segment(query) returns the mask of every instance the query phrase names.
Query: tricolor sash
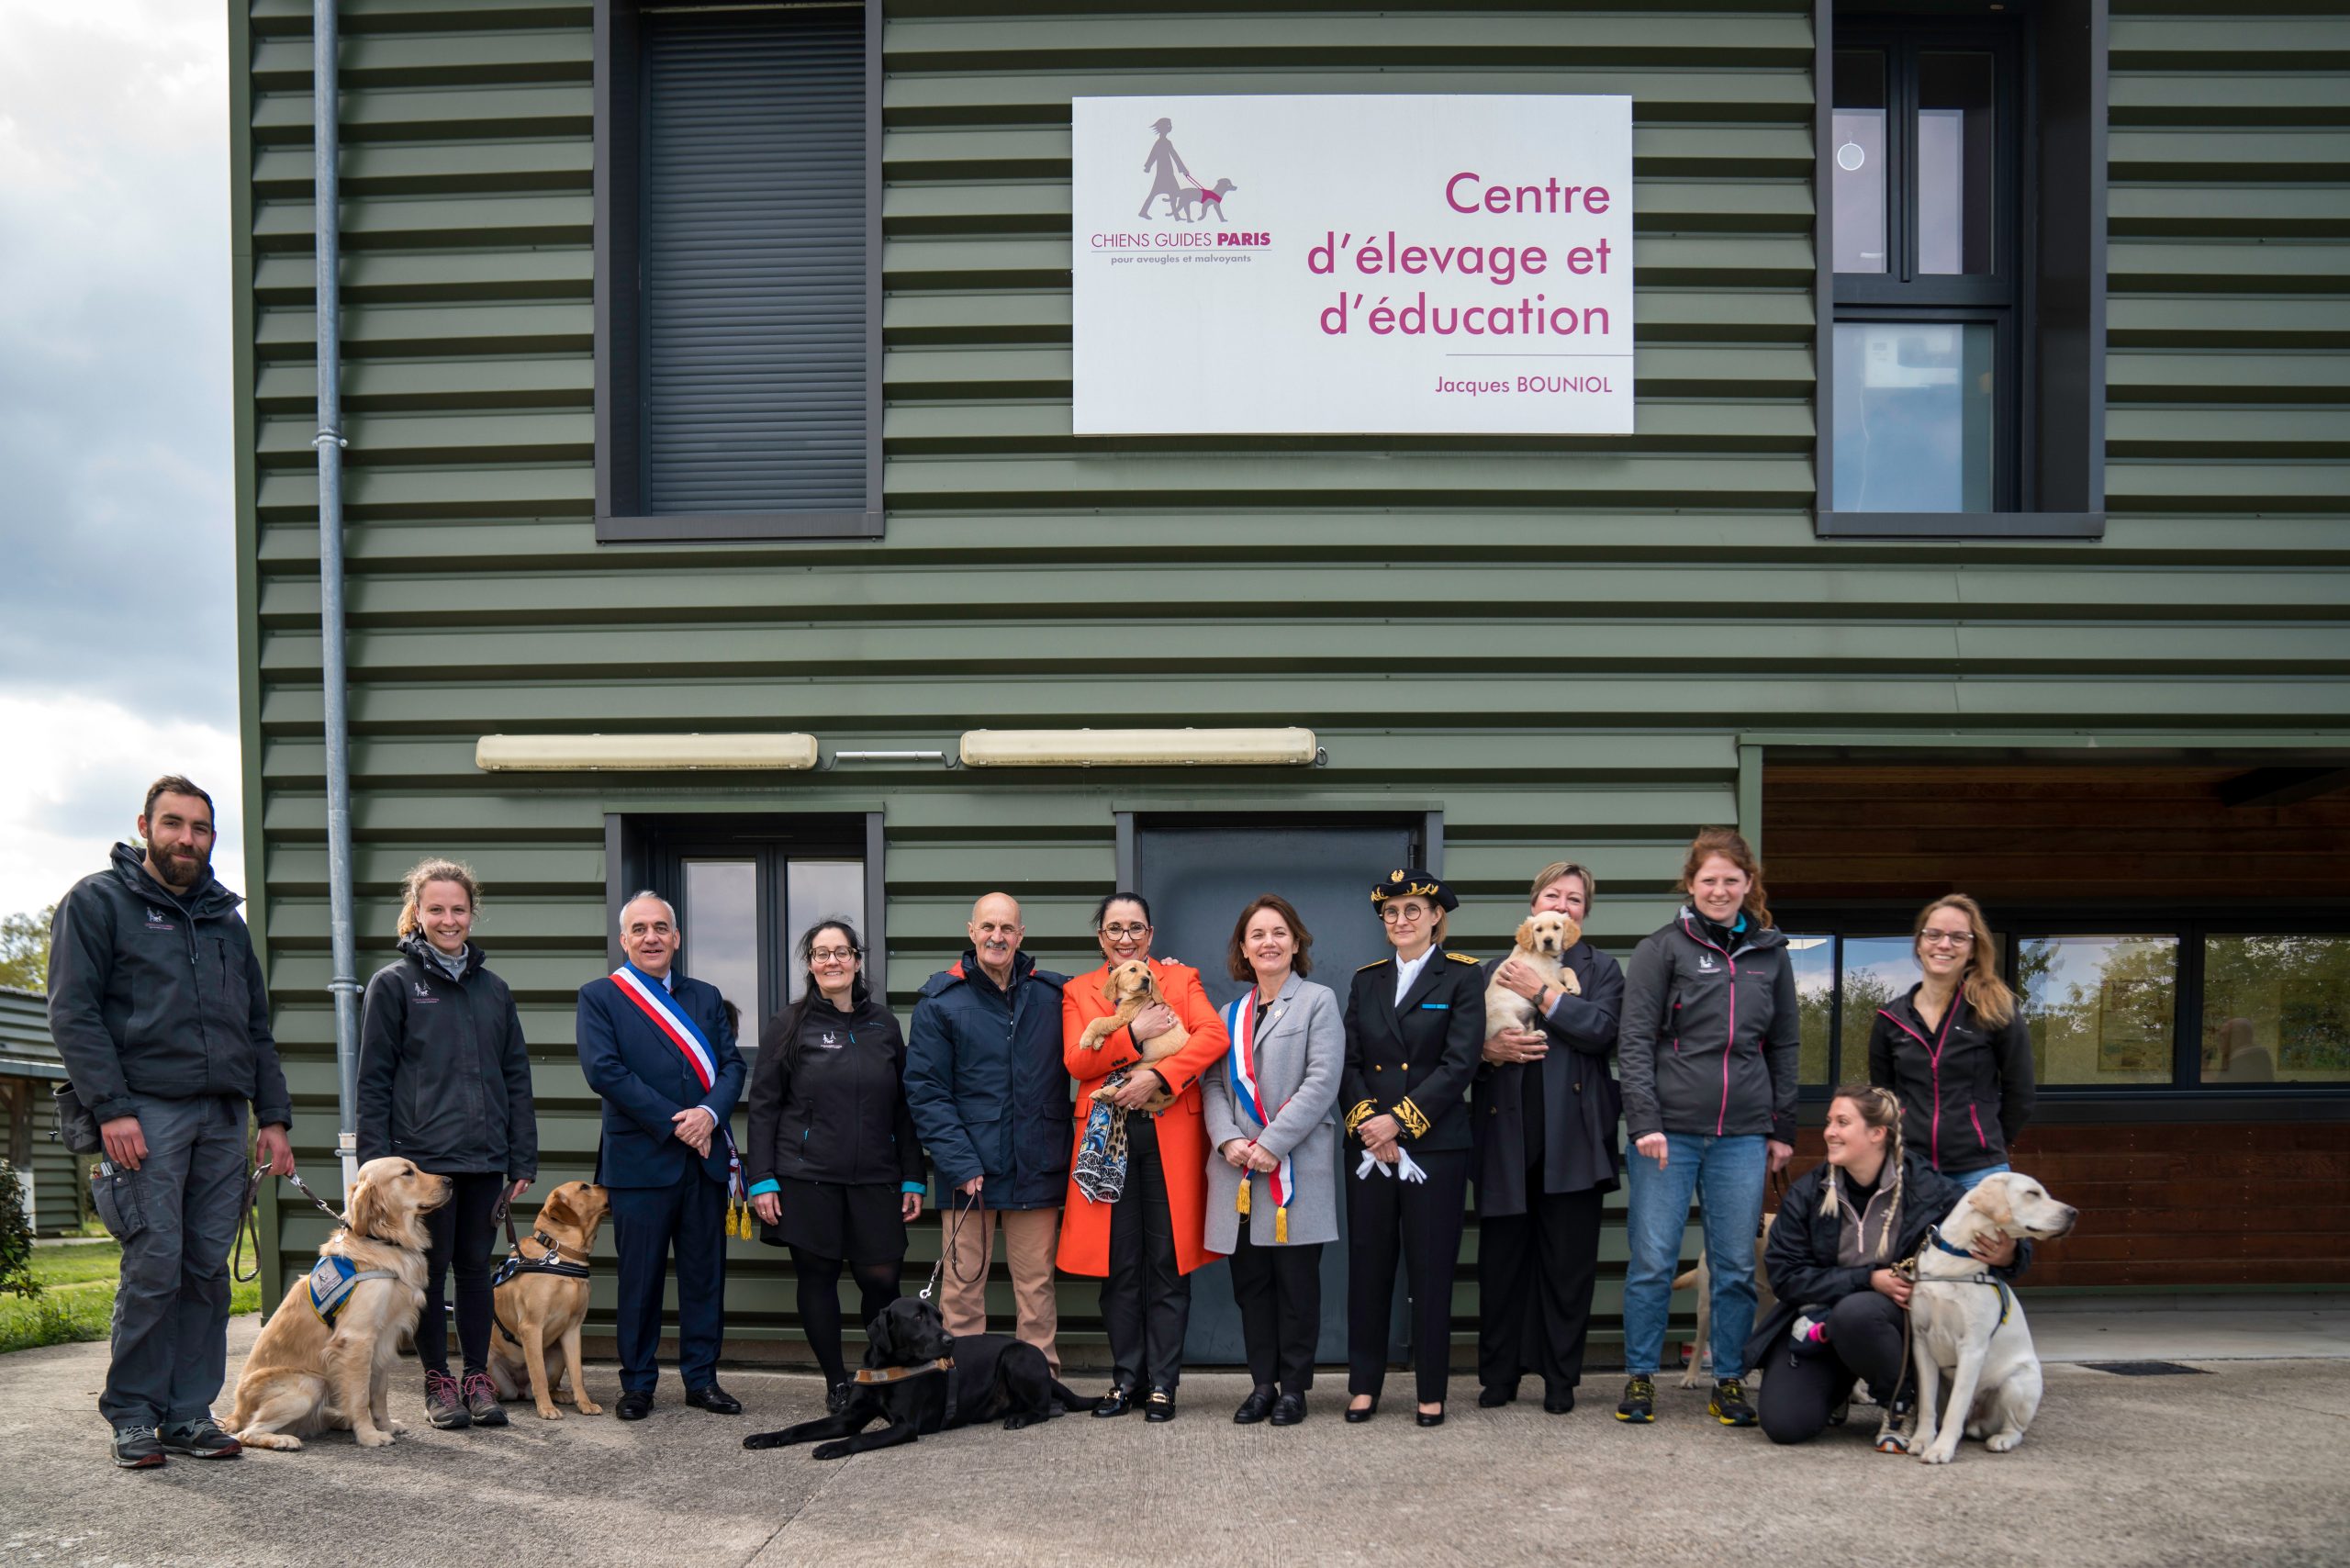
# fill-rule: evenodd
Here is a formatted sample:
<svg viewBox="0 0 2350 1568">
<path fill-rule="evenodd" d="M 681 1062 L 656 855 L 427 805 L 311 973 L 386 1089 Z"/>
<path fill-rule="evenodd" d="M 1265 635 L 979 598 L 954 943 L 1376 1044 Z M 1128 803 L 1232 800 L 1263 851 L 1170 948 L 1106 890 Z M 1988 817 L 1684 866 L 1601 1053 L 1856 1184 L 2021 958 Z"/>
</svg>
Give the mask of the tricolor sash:
<svg viewBox="0 0 2350 1568">
<path fill-rule="evenodd" d="M 1260 1133 L 1272 1119 L 1262 1104 L 1254 1054 L 1255 992 L 1252 988 L 1223 1011 L 1229 1036 L 1228 1070 L 1238 1107 L 1259 1126 Z M 1275 1244 L 1287 1245 L 1286 1205 L 1294 1189 L 1293 1159 L 1285 1154 L 1269 1178 L 1271 1197 L 1276 1206 Z M 1254 1171 L 1243 1170 L 1236 1202 L 1237 1211 L 1245 1220 L 1250 1214 Z"/>
<path fill-rule="evenodd" d="M 620 991 L 680 1053 L 705 1093 L 715 1084 L 715 1054 L 711 1043 L 660 980 L 625 963 L 610 976 Z M 729 1206 L 727 1234 L 749 1239 L 755 1235 L 739 1157 L 728 1125 L 721 1120 L 715 1133 L 724 1141 L 729 1163 Z"/>
</svg>

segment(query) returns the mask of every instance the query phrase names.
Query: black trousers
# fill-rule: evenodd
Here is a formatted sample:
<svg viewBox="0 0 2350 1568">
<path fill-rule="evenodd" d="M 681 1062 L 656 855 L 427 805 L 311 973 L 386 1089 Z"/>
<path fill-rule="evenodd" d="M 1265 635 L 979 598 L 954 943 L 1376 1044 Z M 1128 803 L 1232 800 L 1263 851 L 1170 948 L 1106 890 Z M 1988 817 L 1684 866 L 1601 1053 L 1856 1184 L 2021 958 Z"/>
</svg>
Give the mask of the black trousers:
<svg viewBox="0 0 2350 1568">
<path fill-rule="evenodd" d="M 1890 1397 L 1899 1380 L 1903 1358 L 1903 1310 L 1889 1298 L 1871 1288 L 1848 1295 L 1835 1304 L 1828 1319 L 1828 1340 L 1825 1346 L 1800 1348 L 1785 1338 L 1755 1361 L 1758 1369 L 1766 1370 L 1756 1398 L 1759 1424 L 1773 1443 L 1788 1444 L 1808 1440 L 1826 1428 L 1831 1409 L 1848 1396 L 1856 1380 L 1864 1381 L 1880 1402 Z"/>
<path fill-rule="evenodd" d="M 1513 1391 L 1525 1371 L 1539 1371 L 1550 1394 L 1562 1394 L 1574 1388 L 1582 1377 L 1595 1279 L 1605 1195 L 1596 1189 L 1567 1193 L 1531 1193 L 1528 1215 L 1481 1219 L 1478 1269 L 1481 1305 L 1478 1365 L 1483 1386 Z M 1530 1188 L 1539 1188 L 1539 1171 L 1528 1173 Z"/>
<path fill-rule="evenodd" d="M 1190 1282 L 1178 1267 L 1173 1223 L 1154 1119 L 1136 1113 L 1126 1119 L 1128 1170 L 1124 1193 L 1112 1210 L 1107 1275 L 1099 1298 L 1113 1364 L 1113 1380 L 1125 1388 L 1175 1388 L 1180 1382 L 1190 1302 Z"/>
<path fill-rule="evenodd" d="M 688 1393 L 714 1383 L 723 1329 L 726 1186 L 709 1180 L 696 1161 L 671 1186 L 650 1188 L 608 1188 L 618 1258 L 615 1326 L 623 1393 L 655 1391 L 665 1285 L 673 1242 L 675 1247 L 680 1376 Z"/>
<path fill-rule="evenodd" d="M 492 1217 L 498 1197 L 507 1185 L 506 1177 L 494 1171 L 450 1174 L 451 1198 L 425 1217 L 430 1242 L 425 1300 L 413 1338 L 420 1361 L 426 1371 L 447 1372 L 446 1282 L 453 1269 L 455 1279 L 454 1304 L 464 1374 L 486 1373 L 492 1318 L 490 1252 L 496 1238 Z"/>
<path fill-rule="evenodd" d="M 1427 1174 L 1426 1182 L 1412 1183 L 1373 1172 L 1359 1179 L 1345 1170 L 1349 1217 L 1348 1394 L 1376 1395 L 1382 1391 L 1398 1255 L 1404 1264 L 1412 1304 L 1411 1355 L 1420 1403 L 1443 1401 L 1449 1370 L 1452 1290 L 1464 1223 L 1464 1204 L 1473 1151 L 1413 1151 L 1412 1158 Z"/>
<path fill-rule="evenodd" d="M 1229 1261 L 1233 1292 L 1241 1317 L 1247 1361 L 1253 1382 L 1260 1388 L 1278 1384 L 1281 1392 L 1303 1394 L 1312 1384 L 1321 1312 L 1320 1267 L 1323 1243 L 1258 1247 L 1250 1238 L 1248 1219 L 1240 1221 L 1237 1246 Z"/>
</svg>

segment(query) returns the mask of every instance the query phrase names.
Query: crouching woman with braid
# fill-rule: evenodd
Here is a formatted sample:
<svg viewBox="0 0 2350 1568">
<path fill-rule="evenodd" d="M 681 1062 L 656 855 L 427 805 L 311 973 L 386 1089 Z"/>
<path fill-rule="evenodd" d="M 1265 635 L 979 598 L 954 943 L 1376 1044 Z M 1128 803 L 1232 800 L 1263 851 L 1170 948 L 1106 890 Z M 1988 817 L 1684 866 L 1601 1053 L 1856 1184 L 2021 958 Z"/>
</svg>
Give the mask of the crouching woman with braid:
<svg viewBox="0 0 2350 1568">
<path fill-rule="evenodd" d="M 1746 1345 L 1746 1365 L 1764 1372 L 1758 1405 L 1760 1426 L 1774 1444 L 1804 1442 L 1841 1419 L 1855 1382 L 1865 1382 L 1872 1398 L 1893 1408 L 1880 1451 L 1906 1452 L 1896 1433 L 1909 1406 L 1902 1388 L 1906 1350 L 1904 1317 L 1913 1286 L 1896 1266 L 1914 1255 L 1929 1232 L 1957 1205 L 1966 1190 L 1903 1144 L 1900 1103 L 1890 1091 L 1868 1085 L 1847 1085 L 1832 1097 L 1824 1129 L 1827 1160 L 1790 1183 L 1766 1246 L 1765 1269 L 1779 1301 Z M 1974 1257 L 2010 1279 L 2028 1266 L 2030 1243 L 2000 1236 L 1977 1242 Z"/>
</svg>

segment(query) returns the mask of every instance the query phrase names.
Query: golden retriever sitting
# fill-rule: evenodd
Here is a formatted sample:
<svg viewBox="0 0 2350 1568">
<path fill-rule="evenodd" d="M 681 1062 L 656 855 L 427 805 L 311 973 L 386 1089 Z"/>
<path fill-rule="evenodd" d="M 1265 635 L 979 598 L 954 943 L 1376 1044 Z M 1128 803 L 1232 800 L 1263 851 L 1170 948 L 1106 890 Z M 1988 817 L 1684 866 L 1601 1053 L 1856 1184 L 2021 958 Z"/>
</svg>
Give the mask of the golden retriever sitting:
<svg viewBox="0 0 2350 1568">
<path fill-rule="evenodd" d="M 1580 981 L 1562 960 L 1581 940 L 1580 925 L 1562 912 L 1545 912 L 1531 916 L 1517 928 L 1511 958 L 1534 969 L 1546 982 L 1570 994 L 1580 994 Z M 1508 1029 L 1540 1033 L 1543 1025 L 1532 1002 L 1496 981 L 1488 984 L 1485 998 L 1487 1036 Z"/>
<path fill-rule="evenodd" d="M 561 1419 L 554 1402 L 557 1391 L 582 1414 L 599 1415 L 602 1408 L 585 1394 L 581 1356 L 581 1328 L 588 1308 L 589 1281 L 525 1270 L 496 1287 L 493 1309 L 495 1326 L 487 1370 L 501 1400 L 532 1395 L 542 1420 Z M 540 1209 L 532 1238 L 519 1243 L 526 1257 L 543 1256 L 548 1238 L 565 1261 L 585 1265 L 610 1205 L 605 1188 L 575 1181 L 554 1188 Z M 545 1356 L 559 1341 L 563 1353 L 562 1375 L 551 1381 Z"/>
<path fill-rule="evenodd" d="M 423 1216 L 448 1199 L 448 1180 L 421 1171 L 408 1159 L 386 1156 L 364 1164 L 349 1193 L 343 1226 L 319 1249 L 319 1269 L 295 1278 L 243 1365 L 228 1428 L 247 1449 L 299 1450 L 303 1439 L 330 1428 L 348 1428 L 361 1447 L 387 1446 L 404 1428 L 387 1413 L 387 1387 L 401 1336 L 414 1329 L 423 1302 L 429 1239 Z M 344 1272 L 331 1260 L 344 1260 L 358 1277 L 336 1301 L 335 1286 Z"/>
<path fill-rule="evenodd" d="M 1128 1025 L 1147 1005 L 1165 1004 L 1165 999 L 1147 959 L 1136 958 L 1113 966 L 1103 988 L 1103 998 L 1113 1005 L 1113 1012 L 1089 1024 L 1080 1039 L 1080 1049 L 1099 1051 L 1110 1035 Z M 1188 1041 L 1188 1032 L 1179 1018 L 1169 1031 L 1136 1046 L 1141 1054 L 1137 1066 L 1147 1066 L 1179 1052 Z M 1154 1115 L 1174 1103 L 1174 1095 L 1162 1090 L 1141 1107 Z M 1112 1092 L 1106 1083 L 1093 1092 L 1092 1100 L 1106 1103 Z"/>
</svg>

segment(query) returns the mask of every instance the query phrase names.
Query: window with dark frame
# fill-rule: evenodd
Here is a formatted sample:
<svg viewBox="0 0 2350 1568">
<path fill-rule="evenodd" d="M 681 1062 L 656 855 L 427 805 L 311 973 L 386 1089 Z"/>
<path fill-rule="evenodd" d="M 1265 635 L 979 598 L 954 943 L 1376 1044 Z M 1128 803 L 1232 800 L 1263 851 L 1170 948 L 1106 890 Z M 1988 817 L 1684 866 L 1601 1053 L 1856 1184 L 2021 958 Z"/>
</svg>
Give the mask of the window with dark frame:
<svg viewBox="0 0 2350 1568">
<path fill-rule="evenodd" d="M 2297 930 L 2235 920 L 2112 920 L 2026 913 L 1997 932 L 2001 976 L 2020 993 L 2040 1088 L 2057 1096 L 2289 1086 L 2302 1093 L 2350 1093 L 2350 925 L 2316 922 Z M 1791 915 L 1785 919 L 1802 1017 L 1800 1081 L 1807 1099 L 1820 1100 L 1836 1084 L 1867 1079 L 1866 1045 L 1877 1009 L 1908 993 L 1919 977 L 1908 934 L 1881 916 Z"/>
<path fill-rule="evenodd" d="M 597 6 L 597 532 L 599 542 L 879 536 L 881 529 L 878 7 L 856 3 L 687 5 L 666 0 L 605 0 Z"/>
<path fill-rule="evenodd" d="M 1816 528 L 1822 537 L 2098 538 L 2105 532 L 2107 0 L 1815 0 L 1817 260 Z"/>
</svg>

